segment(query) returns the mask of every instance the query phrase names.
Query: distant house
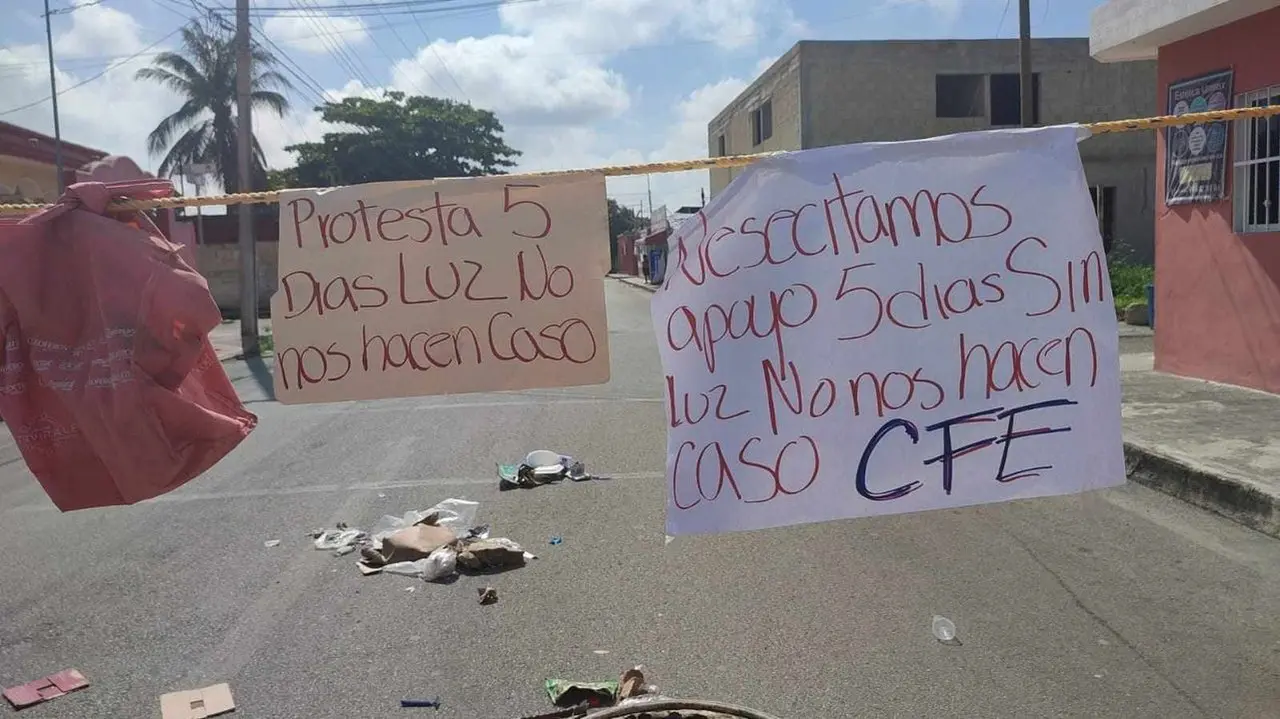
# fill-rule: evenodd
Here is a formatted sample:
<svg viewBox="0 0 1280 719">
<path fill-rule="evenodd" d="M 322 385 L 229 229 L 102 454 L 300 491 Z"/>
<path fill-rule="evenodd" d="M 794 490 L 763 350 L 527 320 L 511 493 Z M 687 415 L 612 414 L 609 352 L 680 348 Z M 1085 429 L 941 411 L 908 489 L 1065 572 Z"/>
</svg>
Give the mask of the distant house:
<svg viewBox="0 0 1280 719">
<path fill-rule="evenodd" d="M 0 122 L 0 204 L 39 204 L 52 203 L 58 199 L 57 151 L 54 138 L 13 124 Z M 62 140 L 61 144 L 62 184 L 63 188 L 80 182 L 114 182 L 154 177 L 128 157 L 115 155 Z M 182 257 L 194 267 L 200 266 L 195 250 L 195 234 L 190 223 L 177 222 L 175 210 L 156 210 L 151 214 L 159 230 L 172 241 L 183 247 Z"/>
<path fill-rule="evenodd" d="M 1155 365 L 1158 370 L 1280 393 L 1280 116 L 1223 123 L 1209 123 L 1157 132 L 1155 242 Z M 1279 105 L 1280 97 L 1280 0 L 1111 0 L 1097 8 L 1091 18 L 1091 50 L 1095 58 L 1119 68 L 1158 63 L 1158 80 L 1153 88 L 1161 114 Z"/>
<path fill-rule="evenodd" d="M 54 138 L 10 123 L 0 122 L 0 203 L 47 203 L 57 199 L 58 184 L 55 144 Z M 65 141 L 61 142 L 64 186 L 76 183 L 76 169 L 107 157 L 105 152 Z"/>
<path fill-rule="evenodd" d="M 638 259 L 642 254 L 647 260 L 649 271 L 649 279 L 652 284 L 659 284 L 664 280 L 668 256 L 668 241 L 672 234 L 682 223 L 696 215 L 703 208 L 699 206 L 682 206 L 672 212 L 664 205 L 653 209 L 647 230 L 635 244 L 635 252 Z"/>
<path fill-rule="evenodd" d="M 709 155 L 715 156 L 813 148 L 860 142 L 905 140 L 1020 124 L 1019 58 L 1016 40 L 802 41 L 788 51 L 708 124 Z M 1034 104 L 1038 124 L 1089 122 L 1155 115 L 1155 62 L 1107 66 L 1090 58 L 1087 38 L 1032 40 Z M 1153 252 L 1155 141 L 1149 133 L 1126 133 L 1089 139 L 1080 149 L 1105 244 L 1129 259 L 1150 262 Z M 721 192 L 742 168 L 711 170 L 711 195 Z"/>
</svg>

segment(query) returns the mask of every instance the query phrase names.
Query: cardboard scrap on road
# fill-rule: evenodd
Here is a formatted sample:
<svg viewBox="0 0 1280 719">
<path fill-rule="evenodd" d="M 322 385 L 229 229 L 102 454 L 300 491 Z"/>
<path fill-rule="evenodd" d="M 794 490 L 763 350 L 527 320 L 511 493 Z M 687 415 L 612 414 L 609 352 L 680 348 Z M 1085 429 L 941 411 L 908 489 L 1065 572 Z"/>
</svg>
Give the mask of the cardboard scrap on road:
<svg viewBox="0 0 1280 719">
<path fill-rule="evenodd" d="M 75 669 L 69 669 L 20 685 L 5 689 L 2 694 L 17 710 L 49 700 L 88 686 L 89 683 L 82 673 Z"/>
<path fill-rule="evenodd" d="M 234 711 L 236 707 L 228 683 L 223 683 L 195 690 L 172 692 L 160 696 L 162 719 L 205 719 Z"/>
</svg>

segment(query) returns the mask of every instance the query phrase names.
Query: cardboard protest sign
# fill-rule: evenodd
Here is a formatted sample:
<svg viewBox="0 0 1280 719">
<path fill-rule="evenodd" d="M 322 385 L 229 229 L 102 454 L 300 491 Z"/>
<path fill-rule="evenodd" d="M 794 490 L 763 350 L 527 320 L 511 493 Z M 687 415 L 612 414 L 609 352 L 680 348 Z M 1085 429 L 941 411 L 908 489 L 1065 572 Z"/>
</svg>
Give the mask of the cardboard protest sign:
<svg viewBox="0 0 1280 719">
<path fill-rule="evenodd" d="M 842 518 L 908 512 L 1076 492 L 1123 483 L 1117 326 L 1103 249 L 1077 150 L 1077 127 L 971 133 L 912 142 L 844 146 L 800 152 L 758 162 L 673 235 L 664 286 L 651 305 L 664 370 L 668 437 L 667 533 L 673 535 L 753 529 Z"/>
<path fill-rule="evenodd" d="M 605 188 L 603 175 L 577 173 L 535 177 L 506 176 L 420 182 L 377 183 L 326 190 L 286 190 L 280 200 L 279 288 L 271 301 L 276 354 L 275 393 L 286 404 L 598 384 L 610 379 L 603 283 L 609 262 Z"/>
</svg>

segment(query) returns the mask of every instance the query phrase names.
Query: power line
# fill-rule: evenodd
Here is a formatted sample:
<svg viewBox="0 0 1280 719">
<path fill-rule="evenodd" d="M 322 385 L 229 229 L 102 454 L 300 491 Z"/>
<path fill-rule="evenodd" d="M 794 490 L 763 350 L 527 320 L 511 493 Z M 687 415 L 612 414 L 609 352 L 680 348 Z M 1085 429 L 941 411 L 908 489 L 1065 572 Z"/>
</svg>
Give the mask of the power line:
<svg viewBox="0 0 1280 719">
<path fill-rule="evenodd" d="M 56 93 L 60 97 L 68 92 L 103 77 L 109 71 L 139 57 L 147 51 L 155 47 L 179 32 L 181 28 L 177 28 L 150 45 L 145 47 L 137 53 L 126 57 L 119 62 L 105 67 L 102 71 L 79 82 L 69 86 Z M 41 99 L 0 112 L 0 116 L 11 114 L 43 103 L 52 100 L 54 96 L 52 94 Z"/>
<path fill-rule="evenodd" d="M 413 15 L 412 17 L 427 43 L 427 47 L 430 49 L 462 96 L 468 104 L 472 104 L 470 99 L 466 92 L 460 84 L 448 64 L 439 53 L 423 25 L 417 15 Z"/>
<path fill-rule="evenodd" d="M 322 104 L 328 101 L 327 93 L 319 82 L 270 38 L 258 25 L 252 28 L 262 40 L 266 42 L 280 58 L 282 68 L 298 80 L 302 88 L 312 93 Z"/>
<path fill-rule="evenodd" d="M 446 5 L 440 4 L 454 0 L 408 0 L 404 3 L 368 4 L 345 6 L 328 5 L 317 10 L 333 17 L 361 16 L 376 13 L 386 16 L 395 15 L 441 15 L 463 11 L 496 9 L 506 5 L 540 2 L 542 0 L 486 0 L 456 5 Z M 265 8 L 258 7 L 253 11 L 259 16 L 299 15 L 299 9 L 284 7 Z M 553 3 L 557 5 L 578 4 L 580 3 Z"/>
<path fill-rule="evenodd" d="M 400 34 L 395 24 L 393 23 L 389 26 L 396 39 L 405 51 L 407 56 L 416 60 L 416 54 L 410 49 L 408 45 Z M 439 81 L 425 66 L 423 69 L 431 80 L 441 92 L 446 92 L 443 85 Z M 387 60 L 394 66 L 394 60 L 387 55 L 375 41 L 375 45 Z M 421 88 L 416 86 L 416 81 L 415 86 L 420 95 L 425 95 Z M 379 8 L 378 14 L 386 18 Z"/>
<path fill-rule="evenodd" d="M 716 39 L 685 39 L 638 44 L 620 49 L 613 49 L 594 51 L 538 51 L 532 56 L 539 57 L 580 57 L 613 56 L 664 48 L 714 44 L 728 40 L 744 40 L 765 38 L 771 34 L 767 32 L 747 32 L 719 34 Z M 290 40 L 303 40 L 321 38 L 336 40 L 338 36 L 390 28 L 395 21 L 388 20 L 384 23 L 366 24 L 362 27 L 349 29 L 322 29 L 322 32 L 292 36 Z M 107 55 L 82 58 L 76 61 L 83 61 L 86 65 L 94 66 L 117 59 L 126 57 L 131 58 L 143 55 Z M 24 66 L 43 67 L 47 63 L 41 62 L 29 63 L 6 63 L 0 71 Z M 188 20 L 193 19 L 167 7 L 159 0 L 151 0 L 157 5 Z M 861 17 L 862 13 L 855 15 L 840 16 L 832 19 L 846 19 L 852 17 Z M 209 8 L 210 12 L 220 16 L 219 10 Z"/>
<path fill-rule="evenodd" d="M 315 5 L 314 10 L 332 15 L 353 13 L 358 14 L 368 11 L 375 11 L 390 9 L 415 9 L 422 8 L 432 12 L 441 9 L 454 9 L 447 6 L 468 2 L 465 0 L 388 0 L 384 2 L 366 2 L 349 3 L 341 0 L 335 4 Z M 296 8 L 289 5 L 257 5 L 253 9 L 257 14 L 270 13 L 284 13 L 297 12 Z M 491 0 L 486 3 L 495 6 L 503 4 L 503 0 Z"/>
<path fill-rule="evenodd" d="M 1005 4 L 998 23 L 995 35 L 998 38 L 1011 5 L 1011 0 L 1006 0 Z"/>
<path fill-rule="evenodd" d="M 374 86 L 369 74 L 360 69 L 350 54 L 344 51 L 345 43 L 341 42 L 334 38 L 332 29 L 321 24 L 320 19 L 327 19 L 315 12 L 307 11 L 300 15 L 319 33 L 315 37 L 319 38 L 326 51 L 349 75 L 357 78 L 366 86 Z M 305 0 L 298 0 L 298 2 L 305 2 Z"/>
<path fill-rule="evenodd" d="M 50 10 L 47 14 L 49 16 L 68 14 L 83 8 L 98 5 L 106 0 L 91 0 L 78 5 L 74 5 L 63 8 Z M 41 17 L 46 16 L 43 13 Z"/>
</svg>

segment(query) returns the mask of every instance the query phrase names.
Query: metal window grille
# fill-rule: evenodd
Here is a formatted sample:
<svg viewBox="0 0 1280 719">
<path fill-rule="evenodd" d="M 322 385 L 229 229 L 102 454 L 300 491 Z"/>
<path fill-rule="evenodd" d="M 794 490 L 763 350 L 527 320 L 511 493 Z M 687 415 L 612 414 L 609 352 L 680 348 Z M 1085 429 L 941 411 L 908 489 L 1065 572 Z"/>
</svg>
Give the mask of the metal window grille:
<svg viewBox="0 0 1280 719">
<path fill-rule="evenodd" d="M 1235 152 L 1233 189 L 1234 223 L 1236 232 L 1280 232 L 1280 116 L 1253 118 L 1235 121 Z M 1280 104 L 1280 86 L 1273 86 L 1265 89 L 1236 95 L 1236 107 L 1264 107 Z"/>
</svg>

